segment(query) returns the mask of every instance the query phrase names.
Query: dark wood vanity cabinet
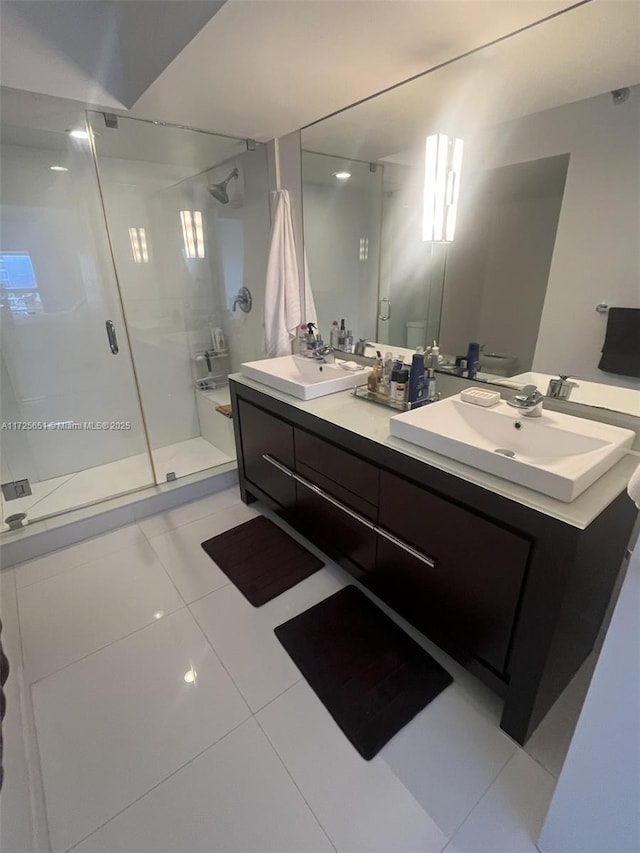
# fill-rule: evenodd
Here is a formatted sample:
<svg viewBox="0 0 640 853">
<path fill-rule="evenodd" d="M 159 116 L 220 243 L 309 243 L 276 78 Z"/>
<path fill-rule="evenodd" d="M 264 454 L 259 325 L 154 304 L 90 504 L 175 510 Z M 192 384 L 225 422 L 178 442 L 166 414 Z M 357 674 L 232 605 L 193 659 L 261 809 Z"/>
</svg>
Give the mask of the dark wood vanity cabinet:
<svg viewBox="0 0 640 853">
<path fill-rule="evenodd" d="M 393 474 L 381 472 L 379 534 L 376 567 L 376 582 L 382 595 L 417 627 L 434 638 L 445 638 L 456 644 L 460 651 L 475 656 L 499 673 L 505 673 L 510 642 L 531 545 L 530 541 Z"/>
<path fill-rule="evenodd" d="M 620 568 L 635 517 L 634 505 L 623 493 L 583 531 L 348 431 L 242 384 L 231 381 L 240 486 L 243 501 L 263 500 L 392 608 L 506 699 L 500 726 L 518 742 L 524 743 L 593 647 Z"/>
<path fill-rule="evenodd" d="M 294 481 L 281 469 L 292 470 L 294 465 L 293 427 L 284 421 L 269 414 L 259 407 L 241 400 L 235 405 L 239 420 L 245 427 L 242 432 L 241 445 L 244 473 L 250 484 L 257 487 L 285 509 L 295 507 L 296 495 Z"/>
</svg>

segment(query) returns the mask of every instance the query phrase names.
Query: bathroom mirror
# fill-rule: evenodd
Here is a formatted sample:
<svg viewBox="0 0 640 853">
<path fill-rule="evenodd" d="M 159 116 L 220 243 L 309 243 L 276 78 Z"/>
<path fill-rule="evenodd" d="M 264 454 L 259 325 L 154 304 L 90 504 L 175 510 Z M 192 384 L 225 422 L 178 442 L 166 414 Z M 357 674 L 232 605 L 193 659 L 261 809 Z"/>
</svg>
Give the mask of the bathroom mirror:
<svg viewBox="0 0 640 853">
<path fill-rule="evenodd" d="M 545 393 L 551 378 L 563 374 L 577 377 L 570 400 L 640 415 L 640 378 L 601 371 L 598 367 L 608 322 L 607 307 L 640 308 L 640 85 L 640 22 L 637 4 L 594 0 L 436 69 L 302 130 L 303 204 L 305 248 L 320 328 L 327 335 L 332 321 L 344 318 L 355 337 L 377 342 L 385 349 L 422 347 L 436 339 L 450 359 L 465 355 L 469 340 L 483 344 L 480 378 L 519 386 L 533 382 Z M 449 243 L 422 241 L 425 138 L 436 132 L 465 140 L 455 238 Z"/>
</svg>

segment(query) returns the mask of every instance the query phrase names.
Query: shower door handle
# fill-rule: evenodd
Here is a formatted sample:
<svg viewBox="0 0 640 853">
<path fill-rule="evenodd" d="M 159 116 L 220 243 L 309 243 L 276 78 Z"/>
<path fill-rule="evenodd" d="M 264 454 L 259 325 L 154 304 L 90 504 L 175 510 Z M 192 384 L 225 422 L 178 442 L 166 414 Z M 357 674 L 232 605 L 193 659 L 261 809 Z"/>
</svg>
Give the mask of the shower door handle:
<svg viewBox="0 0 640 853">
<path fill-rule="evenodd" d="M 107 320 L 105 324 L 106 328 L 107 336 L 109 344 L 112 354 L 116 355 L 119 351 L 115 326 L 112 320 Z"/>
<path fill-rule="evenodd" d="M 381 321 L 388 321 L 391 316 L 391 300 L 388 298 L 382 298 L 379 300 L 378 311 L 378 319 Z"/>
</svg>

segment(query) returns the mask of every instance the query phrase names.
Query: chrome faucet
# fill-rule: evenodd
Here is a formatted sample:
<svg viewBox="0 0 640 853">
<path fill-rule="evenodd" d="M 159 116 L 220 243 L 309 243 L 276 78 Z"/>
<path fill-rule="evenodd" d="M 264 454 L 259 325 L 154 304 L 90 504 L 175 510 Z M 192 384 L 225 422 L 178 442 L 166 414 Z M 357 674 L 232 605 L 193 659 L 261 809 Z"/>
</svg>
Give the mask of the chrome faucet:
<svg viewBox="0 0 640 853">
<path fill-rule="evenodd" d="M 560 375 L 559 379 L 554 379 L 550 380 L 546 396 L 559 399 L 569 399 L 573 388 L 578 387 L 578 383 L 567 381 L 570 377 L 566 375 Z"/>
<path fill-rule="evenodd" d="M 323 344 L 315 347 L 309 351 L 309 355 L 315 360 L 322 363 L 335 363 L 334 348 L 327 344 Z"/>
<path fill-rule="evenodd" d="M 511 406 L 521 410 L 523 415 L 529 417 L 539 417 L 542 415 L 543 397 L 535 385 L 527 385 L 520 390 L 513 398 L 506 402 Z"/>
</svg>

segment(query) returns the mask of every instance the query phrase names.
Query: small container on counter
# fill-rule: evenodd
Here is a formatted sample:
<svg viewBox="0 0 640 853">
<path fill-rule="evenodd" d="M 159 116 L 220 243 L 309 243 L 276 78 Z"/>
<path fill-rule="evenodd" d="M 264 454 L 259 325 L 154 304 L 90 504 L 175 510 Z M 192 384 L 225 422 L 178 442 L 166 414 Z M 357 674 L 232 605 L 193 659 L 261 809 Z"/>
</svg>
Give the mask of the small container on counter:
<svg viewBox="0 0 640 853">
<path fill-rule="evenodd" d="M 390 397 L 393 402 L 401 404 L 405 403 L 407 398 L 407 390 L 409 375 L 409 371 L 403 368 L 401 369 L 395 369 L 392 373 L 390 388 Z"/>
</svg>

